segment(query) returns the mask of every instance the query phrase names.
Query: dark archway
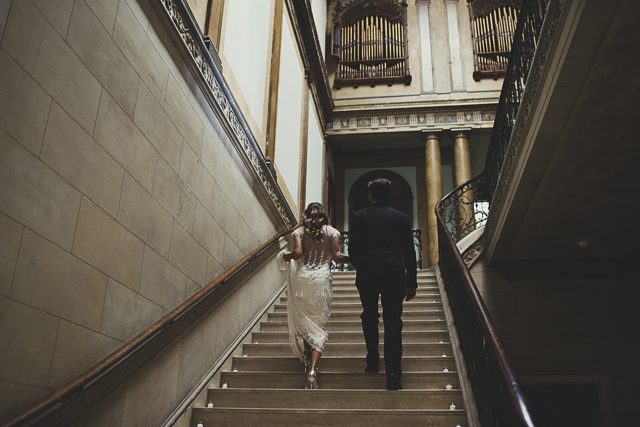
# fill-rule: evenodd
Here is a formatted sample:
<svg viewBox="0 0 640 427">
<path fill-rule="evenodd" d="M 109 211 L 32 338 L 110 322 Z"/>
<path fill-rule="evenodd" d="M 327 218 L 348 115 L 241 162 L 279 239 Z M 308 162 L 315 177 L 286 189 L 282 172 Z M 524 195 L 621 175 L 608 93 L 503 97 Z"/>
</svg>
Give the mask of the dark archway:
<svg viewBox="0 0 640 427">
<path fill-rule="evenodd" d="M 349 207 L 349 218 L 351 218 L 353 213 L 370 205 L 368 197 L 368 190 L 367 185 L 369 181 L 378 178 L 387 178 L 391 183 L 391 193 L 388 201 L 388 205 L 408 215 L 413 229 L 413 197 L 411 188 L 409 184 L 403 177 L 396 173 L 388 170 L 380 169 L 366 173 L 356 180 L 350 190 L 348 199 Z"/>
</svg>

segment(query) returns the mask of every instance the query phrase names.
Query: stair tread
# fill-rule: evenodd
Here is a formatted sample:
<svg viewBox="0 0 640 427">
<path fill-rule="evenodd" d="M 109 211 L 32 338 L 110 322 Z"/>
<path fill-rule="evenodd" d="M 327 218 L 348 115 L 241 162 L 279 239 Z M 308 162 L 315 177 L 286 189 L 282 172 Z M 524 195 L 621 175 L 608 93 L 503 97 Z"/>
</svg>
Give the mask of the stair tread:
<svg viewBox="0 0 640 427">
<path fill-rule="evenodd" d="M 253 375 L 274 376 L 280 377 L 289 376 L 305 376 L 305 372 L 277 371 L 244 371 L 230 372 L 223 372 L 224 375 L 241 376 Z M 386 379 L 386 374 L 382 372 L 376 373 L 354 372 L 345 373 L 341 372 L 323 371 L 318 374 L 323 377 L 332 376 L 342 377 L 374 378 L 378 377 Z M 414 377 L 439 375 L 446 376 L 457 376 L 457 371 L 453 370 L 449 370 L 448 372 L 438 371 L 403 371 L 402 376 L 405 378 L 410 376 Z"/>
<path fill-rule="evenodd" d="M 400 393 L 390 393 L 386 390 L 378 389 L 318 389 L 313 391 L 313 399 L 309 399 L 309 391 L 302 389 L 250 388 L 243 388 L 233 389 L 209 389 L 207 395 L 207 402 L 213 403 L 215 408 L 238 407 L 262 408 L 317 409 L 327 408 L 336 409 L 396 409 L 400 410 L 421 409 L 446 409 L 452 402 L 461 409 L 463 405 L 462 393 L 460 389 L 445 390 L 441 389 L 424 389 L 404 390 Z"/>
<path fill-rule="evenodd" d="M 262 392 L 286 395 L 295 394 L 305 394 L 310 392 L 308 390 L 300 389 L 283 389 L 266 387 L 264 388 L 209 388 L 210 392 L 230 393 L 256 395 L 254 394 Z M 342 393 L 352 395 L 384 395 L 390 392 L 386 390 L 376 389 L 317 389 L 313 393 L 331 394 L 333 395 Z M 421 395 L 425 393 L 429 394 L 448 395 L 448 394 L 461 391 L 460 389 L 445 390 L 441 389 L 430 389 L 421 389 L 401 390 L 402 394 L 411 395 Z"/>
<path fill-rule="evenodd" d="M 390 413 L 392 414 L 401 411 L 407 413 L 414 413 L 418 415 L 423 415 L 426 413 L 442 413 L 456 415 L 461 413 L 466 414 L 466 410 L 464 409 L 417 409 L 334 409 L 330 408 L 326 409 L 319 409 L 307 408 L 303 409 L 297 408 L 258 408 L 236 407 L 215 408 L 194 408 L 194 410 L 203 411 L 226 411 L 235 412 L 240 410 L 244 412 L 272 413 L 276 413 L 280 412 L 285 413 L 291 412 L 298 413 L 308 412 L 329 413 L 364 413 L 368 414 L 377 413 Z M 404 390 L 399 390 L 401 394 Z"/>
<path fill-rule="evenodd" d="M 260 343 L 261 342 L 255 343 L 245 344 L 244 346 L 248 348 L 263 347 L 275 347 L 273 348 L 289 347 L 290 346 L 288 342 L 284 343 L 268 343 L 270 342 Z M 452 342 L 444 342 L 444 340 L 441 344 L 440 342 L 434 343 L 403 343 L 403 348 L 434 346 L 433 347 L 439 346 L 443 347 L 450 346 Z M 341 346 L 361 347 L 365 345 L 364 342 L 360 343 L 335 343 L 327 342 L 325 346 Z M 383 348 L 385 343 L 380 343 L 378 348 Z M 340 357 L 338 356 L 331 356 L 334 357 Z M 406 356 L 409 357 L 415 357 L 413 356 Z"/>
</svg>

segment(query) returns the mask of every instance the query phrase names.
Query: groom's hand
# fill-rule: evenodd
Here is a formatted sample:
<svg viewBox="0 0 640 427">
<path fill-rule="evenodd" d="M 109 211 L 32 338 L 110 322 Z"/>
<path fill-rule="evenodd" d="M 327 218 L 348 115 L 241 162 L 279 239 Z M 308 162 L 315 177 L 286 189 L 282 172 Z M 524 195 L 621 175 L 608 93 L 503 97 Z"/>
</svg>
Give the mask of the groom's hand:
<svg viewBox="0 0 640 427">
<path fill-rule="evenodd" d="M 416 288 L 405 287 L 405 300 L 408 301 L 412 300 L 415 297 L 416 293 Z"/>
</svg>

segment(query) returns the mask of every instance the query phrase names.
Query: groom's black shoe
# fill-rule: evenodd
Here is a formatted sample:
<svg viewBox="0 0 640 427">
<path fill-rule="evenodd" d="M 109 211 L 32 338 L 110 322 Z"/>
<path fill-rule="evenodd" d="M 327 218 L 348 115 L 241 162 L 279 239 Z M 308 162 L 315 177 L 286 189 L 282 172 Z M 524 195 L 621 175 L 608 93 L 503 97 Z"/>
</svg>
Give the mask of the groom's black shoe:
<svg viewBox="0 0 640 427">
<path fill-rule="evenodd" d="M 389 390 L 401 390 L 402 386 L 400 382 L 400 379 L 398 374 L 391 373 L 387 375 L 387 380 L 386 389 Z"/>
<path fill-rule="evenodd" d="M 377 364 L 367 364 L 367 365 L 364 371 L 366 373 L 377 373 L 379 372 L 379 368 Z"/>
</svg>

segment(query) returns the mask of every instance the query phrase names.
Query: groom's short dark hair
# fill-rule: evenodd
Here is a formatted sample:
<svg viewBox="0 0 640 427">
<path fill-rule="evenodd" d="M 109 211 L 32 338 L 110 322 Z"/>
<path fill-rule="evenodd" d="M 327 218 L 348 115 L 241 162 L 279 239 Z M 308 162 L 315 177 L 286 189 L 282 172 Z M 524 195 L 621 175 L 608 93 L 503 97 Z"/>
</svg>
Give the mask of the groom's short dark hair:
<svg viewBox="0 0 640 427">
<path fill-rule="evenodd" d="M 380 178 L 372 180 L 368 184 L 368 189 L 371 194 L 374 201 L 381 202 L 385 202 L 388 200 L 391 190 L 391 183 L 388 179 L 384 178 Z"/>
</svg>

